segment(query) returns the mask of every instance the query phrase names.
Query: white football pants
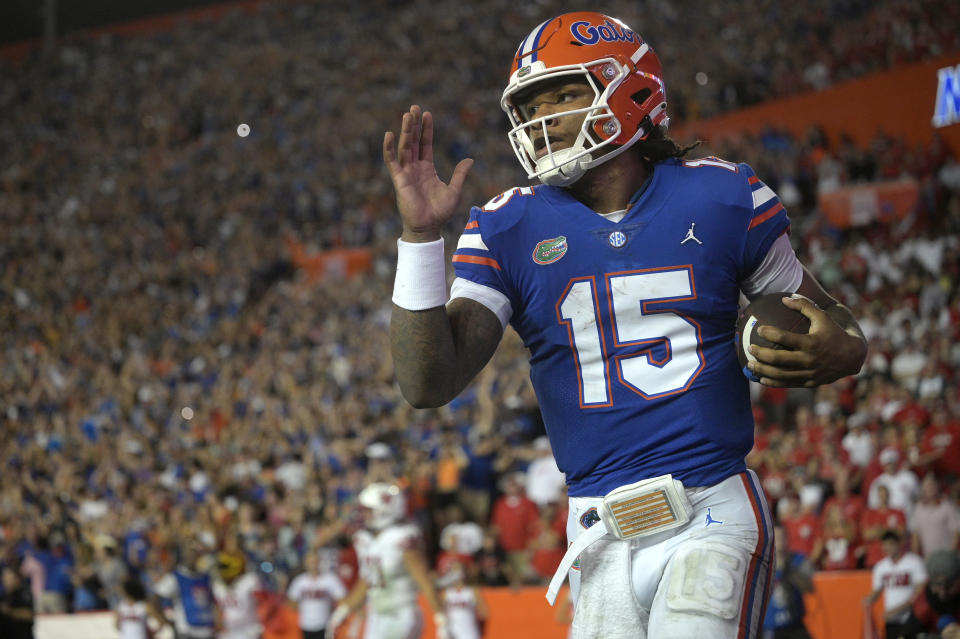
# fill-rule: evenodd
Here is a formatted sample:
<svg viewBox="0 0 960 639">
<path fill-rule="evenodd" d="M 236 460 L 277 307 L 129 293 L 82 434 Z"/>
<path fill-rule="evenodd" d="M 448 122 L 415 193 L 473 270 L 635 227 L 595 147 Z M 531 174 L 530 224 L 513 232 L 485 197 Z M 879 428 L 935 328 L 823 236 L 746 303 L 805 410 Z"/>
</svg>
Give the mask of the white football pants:
<svg viewBox="0 0 960 639">
<path fill-rule="evenodd" d="M 730 477 L 715 486 L 685 489 L 693 510 L 687 525 L 658 534 L 623 540 L 608 535 L 586 548 L 569 574 L 574 613 L 571 638 L 579 639 L 755 639 L 760 631 L 770 587 L 773 546 L 772 519 L 756 473 L 748 471 Z M 567 527 L 568 544 L 596 518 L 589 512 L 601 502 L 602 497 L 570 497 Z"/>
</svg>

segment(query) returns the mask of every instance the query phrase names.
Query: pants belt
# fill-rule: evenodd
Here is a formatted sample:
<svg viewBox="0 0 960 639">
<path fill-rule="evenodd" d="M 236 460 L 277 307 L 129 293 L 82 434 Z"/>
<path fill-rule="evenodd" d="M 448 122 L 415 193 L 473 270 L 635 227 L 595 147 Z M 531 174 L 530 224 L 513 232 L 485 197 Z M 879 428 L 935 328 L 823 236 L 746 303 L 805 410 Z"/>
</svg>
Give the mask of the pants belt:
<svg viewBox="0 0 960 639">
<path fill-rule="evenodd" d="M 549 584 L 546 597 L 551 606 L 555 603 L 558 592 L 574 563 L 587 547 L 609 534 L 621 539 L 647 536 L 682 526 L 689 520 L 692 509 L 682 483 L 668 474 L 614 489 L 604 497 L 598 508 L 600 520 L 586 530 L 580 533 L 568 548 Z"/>
</svg>

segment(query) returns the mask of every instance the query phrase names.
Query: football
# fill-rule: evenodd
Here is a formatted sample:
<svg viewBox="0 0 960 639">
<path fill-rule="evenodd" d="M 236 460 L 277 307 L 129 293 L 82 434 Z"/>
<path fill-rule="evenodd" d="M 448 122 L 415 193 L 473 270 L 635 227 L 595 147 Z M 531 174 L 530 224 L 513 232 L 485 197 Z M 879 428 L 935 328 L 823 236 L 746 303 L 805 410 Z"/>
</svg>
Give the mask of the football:
<svg viewBox="0 0 960 639">
<path fill-rule="evenodd" d="M 736 338 L 737 356 L 744 373 L 752 381 L 759 381 L 746 367 L 748 362 L 756 358 L 748 352 L 749 347 L 754 344 L 763 347 L 784 348 L 765 339 L 758 334 L 757 330 L 760 325 L 774 326 L 784 330 L 799 333 L 809 332 L 810 320 L 800 312 L 787 307 L 781 301 L 783 297 L 806 298 L 800 294 L 775 293 L 764 295 L 752 301 L 740 314 L 737 326 Z"/>
</svg>

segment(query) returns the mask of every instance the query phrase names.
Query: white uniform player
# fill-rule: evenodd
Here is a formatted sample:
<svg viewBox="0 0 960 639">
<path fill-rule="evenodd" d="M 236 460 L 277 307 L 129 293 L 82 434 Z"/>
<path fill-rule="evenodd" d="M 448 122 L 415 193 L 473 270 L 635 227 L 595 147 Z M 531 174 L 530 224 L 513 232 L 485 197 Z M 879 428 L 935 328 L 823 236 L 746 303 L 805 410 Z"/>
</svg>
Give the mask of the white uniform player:
<svg viewBox="0 0 960 639">
<path fill-rule="evenodd" d="M 338 576 L 330 570 L 324 570 L 321 565 L 322 561 L 318 553 L 313 553 L 309 559 L 309 572 L 298 575 L 292 580 L 287 593 L 288 599 L 296 604 L 298 612 L 299 626 L 306 638 L 321 637 L 331 617 L 335 603 L 347 596 L 346 588 Z"/>
<path fill-rule="evenodd" d="M 404 565 L 403 556 L 405 551 L 417 548 L 422 543 L 419 528 L 411 524 L 397 524 L 388 527 L 376 534 L 363 530 L 354 535 L 354 543 L 357 551 L 360 576 L 368 584 L 367 601 L 367 629 L 366 636 L 370 638 L 390 636 L 404 637 L 420 635 L 420 631 L 413 632 L 412 628 L 422 628 L 423 622 L 417 602 L 417 587 Z M 373 628 L 381 628 L 376 633 Z"/>
<path fill-rule="evenodd" d="M 442 591 L 441 598 L 447 618 L 447 630 L 449 639 L 479 639 L 482 634 L 480 622 L 488 617 L 488 612 L 485 602 L 475 589 L 465 584 L 463 568 L 458 564 L 454 564 L 441 579 L 445 586 Z"/>
<path fill-rule="evenodd" d="M 477 598 L 475 592 L 472 588 L 464 586 L 455 586 L 443 590 L 442 599 L 448 622 L 448 634 L 451 639 L 479 639 L 481 635 L 477 615 Z"/>
<path fill-rule="evenodd" d="M 872 578 L 873 590 L 866 600 L 869 605 L 882 594 L 884 601 L 884 606 L 887 629 L 887 636 L 896 636 L 892 630 L 905 630 L 891 627 L 909 623 L 912 619 L 912 603 L 921 592 L 927 580 L 927 574 L 924 562 L 919 556 L 911 552 L 904 552 L 899 536 L 895 533 L 889 532 L 883 536 L 884 556 L 872 569 Z"/>
<path fill-rule="evenodd" d="M 375 482 L 363 490 L 358 497 L 359 505 L 365 509 L 366 530 L 359 531 L 353 538 L 358 557 L 360 579 L 345 601 L 335 610 L 328 628 L 334 629 L 341 624 L 348 614 L 362 602 L 366 603 L 365 639 L 407 639 L 420 637 L 423 629 L 423 618 L 417 601 L 418 590 L 423 592 L 435 615 L 439 636 L 445 636 L 446 619 L 440 609 L 439 599 L 427 572 L 427 567 L 420 548 L 422 544 L 421 534 L 417 526 L 402 522 L 406 511 L 405 499 L 397 486 Z"/>
<path fill-rule="evenodd" d="M 149 635 L 147 622 L 148 614 L 147 604 L 143 601 L 132 601 L 124 599 L 118 604 L 116 612 L 117 616 L 117 626 L 119 639 L 148 639 Z"/>
<path fill-rule="evenodd" d="M 162 612 L 153 603 L 148 600 L 144 584 L 138 577 L 128 577 L 122 584 L 122 596 L 117 606 L 115 624 L 117 631 L 118 639 L 151 639 L 154 631 L 169 623 L 164 617 Z M 153 624 L 149 623 L 152 616 Z"/>
<path fill-rule="evenodd" d="M 214 594 L 218 605 L 221 624 L 217 635 L 221 639 L 260 639 L 262 628 L 258 614 L 255 594 L 260 588 L 259 577 L 254 573 L 246 573 L 232 579 L 227 583 L 218 581 L 214 585 Z"/>
</svg>

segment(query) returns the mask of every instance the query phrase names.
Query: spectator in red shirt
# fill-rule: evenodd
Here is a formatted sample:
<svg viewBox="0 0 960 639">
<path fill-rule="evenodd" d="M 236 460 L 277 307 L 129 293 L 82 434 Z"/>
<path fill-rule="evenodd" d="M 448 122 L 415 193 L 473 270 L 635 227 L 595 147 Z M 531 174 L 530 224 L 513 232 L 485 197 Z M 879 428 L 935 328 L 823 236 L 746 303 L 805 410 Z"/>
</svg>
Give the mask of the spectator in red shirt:
<svg viewBox="0 0 960 639">
<path fill-rule="evenodd" d="M 865 568 L 871 568 L 884 557 L 882 542 L 882 536 L 886 531 L 895 531 L 901 538 L 905 535 L 907 527 L 905 514 L 901 510 L 890 508 L 889 503 L 889 490 L 883 485 L 877 487 L 878 508 L 868 508 L 864 513 L 860 522 L 860 532 L 865 545 Z"/>
<path fill-rule="evenodd" d="M 547 583 L 553 575 L 562 559 L 566 549 L 566 535 L 565 526 L 558 526 L 558 504 L 554 502 L 547 502 L 540 510 L 540 517 L 534 525 L 529 547 L 531 552 L 531 563 L 535 578 L 540 582 Z"/>
<path fill-rule="evenodd" d="M 892 421 L 899 424 L 905 424 L 908 422 L 912 422 L 922 427 L 928 423 L 930 415 L 926 408 L 918 402 L 911 394 L 906 393 L 904 394 L 908 399 L 904 406 L 894 413 L 891 418 Z"/>
<path fill-rule="evenodd" d="M 850 480 L 850 472 L 844 468 L 837 473 L 833 483 L 833 495 L 824 502 L 824 513 L 835 505 L 840 508 L 844 518 L 851 522 L 858 523 L 866 509 L 866 502 L 862 496 L 851 491 Z"/>
<path fill-rule="evenodd" d="M 796 431 L 786 431 L 781 442 L 780 449 L 784 460 L 788 466 L 793 468 L 804 467 L 812 454 L 811 450 L 803 446 L 800 441 Z"/>
<path fill-rule="evenodd" d="M 929 466 L 940 477 L 951 479 L 960 478 L 960 420 L 950 420 L 948 411 L 942 406 L 938 406 L 932 413 L 929 426 L 925 429 L 920 446 L 920 464 Z"/>
<path fill-rule="evenodd" d="M 539 516 L 538 507 L 523 494 L 524 473 L 511 473 L 504 478 L 503 486 L 504 494 L 496 500 L 492 511 L 491 524 L 497 532 L 498 543 L 506 553 L 511 570 L 511 575 L 516 583 L 521 583 L 527 580 L 531 572 L 529 547 Z"/>
<path fill-rule="evenodd" d="M 788 474 L 788 468 L 779 451 L 774 449 L 768 452 L 765 457 L 766 465 L 762 474 L 762 484 L 769 503 L 774 507 L 778 502 L 788 491 L 790 484 L 790 478 Z"/>
<path fill-rule="evenodd" d="M 803 555 L 808 558 L 812 557 L 815 542 L 819 534 L 820 527 L 818 517 L 814 512 L 812 506 L 801 506 L 798 497 L 794 495 L 790 495 L 781 499 L 779 504 L 780 518 L 787 537 L 787 546 L 790 552 Z"/>
<path fill-rule="evenodd" d="M 820 534 L 815 542 L 811 557 L 814 564 L 823 570 L 853 570 L 857 568 L 858 558 L 858 532 L 854 520 L 847 519 L 839 505 L 835 504 L 825 508 Z"/>
</svg>

